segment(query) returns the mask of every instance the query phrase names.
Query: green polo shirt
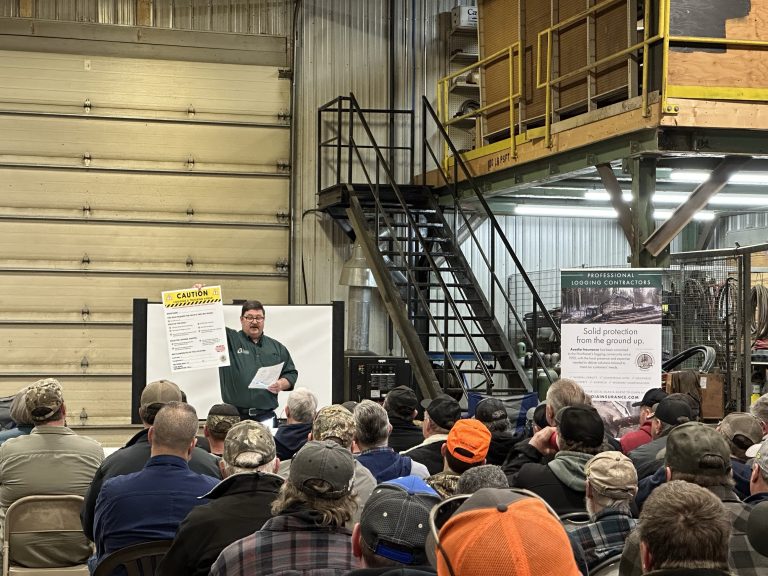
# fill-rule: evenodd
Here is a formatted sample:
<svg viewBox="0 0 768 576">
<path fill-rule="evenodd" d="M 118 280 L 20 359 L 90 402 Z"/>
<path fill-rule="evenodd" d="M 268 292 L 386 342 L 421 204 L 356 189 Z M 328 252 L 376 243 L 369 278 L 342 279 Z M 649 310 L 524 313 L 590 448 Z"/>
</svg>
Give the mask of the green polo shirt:
<svg viewBox="0 0 768 576">
<path fill-rule="evenodd" d="M 262 410 L 274 410 L 278 405 L 277 395 L 263 389 L 249 389 L 248 387 L 259 368 L 284 363 L 280 377 L 286 378 L 292 389 L 295 384 L 298 374 L 287 348 L 276 340 L 264 335 L 257 342 L 253 342 L 244 332 L 226 328 L 230 360 L 230 366 L 219 368 L 219 374 L 222 400 L 239 408 L 252 408 Z"/>
</svg>

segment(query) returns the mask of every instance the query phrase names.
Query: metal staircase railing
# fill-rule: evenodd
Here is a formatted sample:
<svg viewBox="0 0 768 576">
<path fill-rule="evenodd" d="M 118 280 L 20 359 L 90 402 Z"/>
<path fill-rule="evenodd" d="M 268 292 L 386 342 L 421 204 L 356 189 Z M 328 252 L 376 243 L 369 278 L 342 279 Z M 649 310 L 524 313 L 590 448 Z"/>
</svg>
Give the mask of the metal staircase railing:
<svg viewBox="0 0 768 576">
<path fill-rule="evenodd" d="M 354 95 L 335 99 L 320 109 L 318 119 L 318 164 L 324 149 L 331 148 L 335 162 L 336 185 L 349 194 L 347 216 L 377 279 L 379 290 L 425 397 L 432 397 L 444 388 L 466 388 L 463 383 L 467 374 L 477 374 L 486 393 L 531 390 L 535 384 L 538 365 L 543 366 L 542 357 L 520 318 L 495 271 L 499 258 L 509 259 L 514 263 L 534 298 L 534 335 L 540 308 L 543 318 L 559 339 L 559 329 L 547 311 L 467 168 L 460 159 L 453 168 L 453 177 L 440 167 L 446 191 L 452 200 L 453 225 L 444 218 L 444 207 L 438 204 L 434 193 L 429 187 L 399 183 L 385 155 L 405 151 L 409 158 L 397 164 L 407 167 L 406 179 L 413 182 L 414 164 L 413 112 L 361 109 Z M 375 113 L 411 115 L 410 146 L 380 146 L 366 116 Z M 532 351 L 533 379 L 529 378 L 494 313 L 497 290 L 502 292 L 503 302 L 521 328 Z M 490 255 L 486 254 L 474 228 L 475 215 L 462 206 L 458 183 L 459 169 L 479 200 L 491 231 Z M 455 157 L 460 158 L 426 98 L 422 107 L 422 173 L 425 173 L 427 153 L 440 165 L 426 137 L 427 121 L 431 119 Z M 462 237 L 479 256 L 489 273 L 490 300 L 484 295 L 479 282 L 461 250 Z M 336 120 L 336 135 L 328 139 L 321 139 L 323 113 L 333 114 Z M 504 375 L 509 386 L 500 386 L 493 376 Z M 435 372 L 431 360 L 442 360 L 442 370 Z M 318 187 L 323 194 L 321 166 L 318 166 Z M 470 358 L 476 368 L 464 369 L 462 363 Z M 501 255 L 495 248 L 498 237 L 505 249 Z M 356 173 L 362 175 L 364 183 L 352 184 Z M 457 342 L 463 343 L 467 350 L 454 351 Z M 435 344 L 440 351 L 428 353 L 429 344 Z M 341 168 L 342 160 L 347 161 L 346 171 Z M 342 182 L 344 170 L 347 182 Z"/>
</svg>

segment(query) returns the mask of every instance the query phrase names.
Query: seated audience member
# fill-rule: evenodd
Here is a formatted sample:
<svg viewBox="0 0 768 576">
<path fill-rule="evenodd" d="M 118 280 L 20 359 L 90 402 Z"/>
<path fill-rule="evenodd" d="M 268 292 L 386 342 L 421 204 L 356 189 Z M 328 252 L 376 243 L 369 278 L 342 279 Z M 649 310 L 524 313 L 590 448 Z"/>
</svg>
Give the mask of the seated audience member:
<svg viewBox="0 0 768 576">
<path fill-rule="evenodd" d="M 202 496 L 208 493 L 218 482 L 215 478 L 191 471 L 187 463 L 195 446 L 195 437 L 198 427 L 198 418 L 193 406 L 180 402 L 168 402 L 158 412 L 147 436 L 151 447 L 151 456 L 142 471 L 110 478 L 104 482 L 97 500 L 94 518 L 94 528 L 96 551 L 96 564 L 108 554 L 131 545 L 147 541 L 173 539 L 180 523 L 194 507 L 207 502 Z"/>
<path fill-rule="evenodd" d="M 768 393 L 759 397 L 757 401 L 752 404 L 749 412 L 759 420 L 763 431 L 763 438 L 768 437 Z"/>
<path fill-rule="evenodd" d="M 529 443 L 533 449 L 530 462 L 522 466 L 516 474 L 508 475 L 509 486 L 527 489 L 539 495 L 559 514 L 585 511 L 585 497 L 586 483 L 585 464 L 596 454 L 600 452 L 604 437 L 604 425 L 597 411 L 592 406 L 569 406 L 560 410 L 556 417 L 557 428 L 548 427 L 535 434 Z M 551 446 L 551 436 L 556 433 L 557 452 Z M 554 458 L 546 463 L 542 463 L 546 457 L 554 453 Z"/>
<path fill-rule="evenodd" d="M 624 434 L 620 439 L 621 448 L 623 453 L 627 454 L 642 445 L 649 443 L 653 438 L 651 431 L 651 415 L 653 412 L 653 407 L 663 399 L 667 397 L 667 393 L 661 388 L 654 388 L 647 391 L 641 400 L 632 404 L 633 407 L 640 407 L 638 429 Z"/>
<path fill-rule="evenodd" d="M 588 461 L 585 468 L 586 474 L 586 508 L 590 518 L 590 523 L 567 527 L 571 535 L 575 537 L 584 551 L 589 570 L 593 569 L 604 560 L 621 554 L 628 534 L 635 528 L 636 521 L 632 516 L 630 505 L 637 490 L 637 475 L 630 459 L 619 451 L 611 451 L 598 454 Z"/>
<path fill-rule="evenodd" d="M 230 428 L 240 421 L 239 411 L 233 405 L 227 404 L 216 404 L 210 408 L 206 420 L 203 431 L 203 438 L 197 437 L 197 442 L 196 446 L 216 456 L 221 457 L 224 447 L 224 440 Z"/>
<path fill-rule="evenodd" d="M 429 401 L 423 401 L 425 410 L 422 430 L 424 441 L 420 444 L 402 453 L 427 467 L 429 474 L 435 474 L 443 470 L 442 446 L 446 441 L 448 433 L 453 426 L 461 417 L 461 409 L 459 403 L 451 397 L 445 394 L 441 394 Z"/>
<path fill-rule="evenodd" d="M 430 560 L 436 567 L 438 576 L 469 576 L 482 575 L 505 576 L 579 576 L 579 572 L 568 537 L 558 518 L 552 514 L 540 499 L 501 489 L 484 488 L 469 496 L 456 496 L 456 500 L 466 499 L 452 515 L 441 514 L 439 507 L 434 516 L 435 522 L 429 522 L 432 533 L 438 535 L 434 542 L 428 541 Z M 453 498 L 438 505 L 444 507 L 456 505 Z"/>
<path fill-rule="evenodd" d="M 10 406 L 9 415 L 16 426 L 7 430 L 0 431 L 0 445 L 8 439 L 30 434 L 34 426 L 26 406 L 25 394 L 28 387 L 23 387 L 15 396 Z"/>
<path fill-rule="evenodd" d="M 351 531 L 344 527 L 351 517 L 356 504 L 353 491 L 354 459 L 350 451 L 334 442 L 313 441 L 309 441 L 293 458 L 289 476 L 272 505 L 273 518 L 269 519 L 259 531 L 233 543 L 222 551 L 211 570 L 211 576 L 232 576 L 289 574 L 293 576 L 306 576 L 317 574 L 328 576 L 341 575 L 354 568 L 355 561 L 352 551 Z"/>
<path fill-rule="evenodd" d="M 206 576 L 217 557 L 226 546 L 260 529 L 271 516 L 270 508 L 283 482 L 275 473 L 278 463 L 274 441 L 269 430 L 259 422 L 249 420 L 235 424 L 227 434 L 220 464 L 223 480 L 203 497 L 210 501 L 204 505 L 193 508 L 181 523 L 173 543 L 157 569 L 156 576 Z"/>
<path fill-rule="evenodd" d="M 651 433 L 654 439 L 627 454 L 632 460 L 638 473 L 638 478 L 642 479 L 653 474 L 664 464 L 664 451 L 669 433 L 678 425 L 692 420 L 692 414 L 690 406 L 687 402 L 681 399 L 669 396 L 660 401 L 656 406 L 653 413 L 649 414 L 651 422 Z"/>
<path fill-rule="evenodd" d="M 92 477 L 104 457 L 102 446 L 93 439 L 78 435 L 66 426 L 67 407 L 60 383 L 51 377 L 37 381 L 25 389 L 24 404 L 34 427 L 30 434 L 10 439 L 0 446 L 0 520 L 4 521 L 8 507 L 21 498 L 36 495 L 62 495 L 73 494 L 82 496 L 86 493 Z M 31 567 L 47 567 L 66 566 L 82 563 L 90 556 L 90 547 L 86 539 L 80 534 L 59 535 L 54 537 L 44 533 L 34 533 L 22 537 L 13 548 L 12 562 Z"/>
<path fill-rule="evenodd" d="M 309 440 L 328 441 L 335 442 L 351 452 L 355 431 L 355 423 L 353 415 L 341 405 L 330 405 L 319 410 L 313 424 Z M 355 470 L 354 483 L 357 505 L 352 517 L 347 526 L 350 530 L 359 519 L 362 508 L 376 485 L 375 479 L 369 470 L 355 459 Z M 284 479 L 288 477 L 292 460 L 288 460 L 280 463 L 278 474 Z"/>
<path fill-rule="evenodd" d="M 444 463 L 443 471 L 428 477 L 426 483 L 438 492 L 441 498 L 447 498 L 456 494 L 457 483 L 461 475 L 471 468 L 485 464 L 485 460 L 491 440 L 491 434 L 484 424 L 476 420 L 471 419 L 460 420 L 451 428 L 446 441 L 442 448 Z"/>
<path fill-rule="evenodd" d="M 394 451 L 399 452 L 409 449 L 421 443 L 423 439 L 422 429 L 414 424 L 414 419 L 418 413 L 418 400 L 415 393 L 410 387 L 402 385 L 393 389 L 386 395 L 383 405 L 387 413 L 392 428 L 389 438 L 389 445 Z"/>
<path fill-rule="evenodd" d="M 151 448 L 148 439 L 148 432 L 159 410 L 167 403 L 173 401 L 177 402 L 182 401 L 182 392 L 175 383 L 167 380 L 160 380 L 149 383 L 143 390 L 140 399 L 139 414 L 144 428 L 132 437 L 124 447 L 113 453 L 105 459 L 94 475 L 86 495 L 81 517 L 84 532 L 90 540 L 94 541 L 94 513 L 96 502 L 103 484 L 109 478 L 141 471 L 150 458 Z M 219 479 L 220 475 L 217 459 L 200 448 L 194 447 L 188 464 L 190 470 Z"/>
<path fill-rule="evenodd" d="M 768 439 L 759 445 L 759 448 L 754 456 L 750 477 L 750 496 L 743 501 L 750 505 L 755 505 L 768 500 Z"/>
<path fill-rule="evenodd" d="M 529 409 L 526 415 L 527 419 L 526 426 L 526 437 L 530 438 L 534 434 L 538 431 L 548 426 L 548 423 L 546 417 L 546 401 L 540 403 L 535 407 Z"/>
<path fill-rule="evenodd" d="M 356 406 L 354 414 L 355 426 L 355 440 L 360 452 L 356 457 L 358 461 L 370 471 L 378 483 L 404 476 L 413 475 L 425 478 L 429 475 L 426 467 L 408 457 L 393 451 L 387 444 L 389 433 L 391 429 L 386 412 L 382 406 L 370 400 L 364 400 Z"/>
<path fill-rule="evenodd" d="M 502 465 L 515 445 L 522 440 L 522 436 L 516 434 L 505 407 L 503 401 L 497 398 L 488 397 L 480 401 L 476 406 L 474 418 L 484 424 L 491 433 L 491 442 L 486 460 L 490 464 Z"/>
<path fill-rule="evenodd" d="M 354 411 L 355 406 L 356 407 L 358 403 L 355 401 L 349 400 L 351 401 L 346 401 L 340 405 L 342 406 L 351 413 L 355 412 Z"/>
<path fill-rule="evenodd" d="M 555 427 L 555 416 L 563 407 L 578 405 L 578 406 L 591 405 L 591 399 L 579 384 L 568 378 L 561 378 L 553 383 L 548 389 L 544 409 L 547 426 Z M 532 461 L 539 461 L 545 463 L 552 459 L 554 451 L 543 454 L 530 445 L 532 438 L 519 442 L 509 454 L 502 467 L 508 477 L 517 473 L 523 465 Z"/>
<path fill-rule="evenodd" d="M 730 461 L 730 450 L 724 437 L 713 428 L 697 422 L 689 422 L 676 427 L 669 433 L 666 449 L 666 481 L 682 480 L 696 484 L 706 489 L 719 498 L 728 514 L 731 527 L 729 566 L 740 575 L 757 576 L 768 573 L 768 559 L 762 557 L 750 546 L 746 534 L 747 520 L 750 506 L 740 501 L 733 489 Z M 621 560 L 620 576 L 641 575 L 639 542 L 636 530 L 627 538 Z M 647 500 L 643 509 L 649 504 Z"/>
<path fill-rule="evenodd" d="M 274 436 L 277 452 L 277 457 L 281 460 L 290 459 L 307 441 L 317 409 L 318 403 L 316 395 L 306 388 L 299 387 L 290 392 L 286 403 L 285 412 L 287 422 L 279 426 Z"/>
<path fill-rule="evenodd" d="M 687 576 L 692 575 L 729 576 L 728 559 L 731 524 L 720 500 L 709 491 L 695 484 L 683 481 L 671 481 L 654 492 L 648 500 L 641 514 L 637 533 L 639 537 L 642 568 L 644 574 L 656 576 Z"/>
<path fill-rule="evenodd" d="M 456 494 L 472 494 L 482 488 L 509 488 L 507 477 L 499 466 L 487 464 L 471 468 L 463 473 L 459 478 L 456 488 Z"/>
<path fill-rule="evenodd" d="M 759 421 L 749 413 L 741 412 L 734 412 L 729 414 L 720 422 L 717 429 L 727 440 L 731 453 L 731 465 L 735 491 L 742 500 L 750 496 L 750 484 L 751 468 L 747 463 L 746 451 L 753 445 L 760 443 L 762 436 L 762 428 Z"/>
<path fill-rule="evenodd" d="M 429 566 L 425 549 L 425 544 L 429 531 L 429 515 L 432 507 L 440 502 L 439 496 L 418 477 L 409 476 L 378 485 L 363 509 L 360 522 L 355 525 L 352 536 L 352 550 L 362 569 L 349 572 L 349 576 L 370 576 L 387 574 L 395 567 L 417 567 L 422 572 L 434 574 L 434 570 Z"/>
</svg>

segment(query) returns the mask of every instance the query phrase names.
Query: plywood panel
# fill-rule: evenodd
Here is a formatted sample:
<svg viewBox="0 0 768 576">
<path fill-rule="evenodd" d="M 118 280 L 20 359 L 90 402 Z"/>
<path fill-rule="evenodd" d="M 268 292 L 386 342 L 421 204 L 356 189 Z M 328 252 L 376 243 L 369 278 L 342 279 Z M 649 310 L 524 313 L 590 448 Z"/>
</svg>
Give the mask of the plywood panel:
<svg viewBox="0 0 768 576">
<path fill-rule="evenodd" d="M 768 75 L 768 50 L 753 50 L 733 47 L 727 48 L 694 46 L 686 48 L 676 47 L 669 53 L 668 83 L 676 85 L 714 87 L 765 88 Z M 694 36 L 764 41 L 768 35 L 768 0 L 737 0 L 729 2 L 714 0 L 672 0 L 670 28 L 673 36 Z"/>
<path fill-rule="evenodd" d="M 519 40 L 519 0 L 484 0 L 479 3 L 479 21 L 481 44 L 481 59 L 505 48 Z M 481 85 L 483 105 L 503 99 L 509 95 L 509 64 L 507 58 L 488 65 L 485 69 L 484 81 Z M 486 134 L 495 132 L 509 127 L 509 111 L 508 106 L 501 106 L 488 114 L 486 124 Z M 517 82 L 516 74 L 512 81 Z"/>
</svg>

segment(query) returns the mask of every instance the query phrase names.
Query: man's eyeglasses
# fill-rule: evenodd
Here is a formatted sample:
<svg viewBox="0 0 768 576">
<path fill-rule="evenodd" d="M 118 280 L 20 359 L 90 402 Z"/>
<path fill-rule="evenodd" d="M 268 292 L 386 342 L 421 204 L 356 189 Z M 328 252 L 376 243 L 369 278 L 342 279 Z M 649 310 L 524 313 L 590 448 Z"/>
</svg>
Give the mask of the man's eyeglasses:
<svg viewBox="0 0 768 576">
<path fill-rule="evenodd" d="M 245 315 L 247 316 L 242 316 L 241 318 L 248 322 L 253 323 L 258 322 L 262 322 L 266 319 L 265 318 L 264 316 L 253 316 Z"/>
</svg>

